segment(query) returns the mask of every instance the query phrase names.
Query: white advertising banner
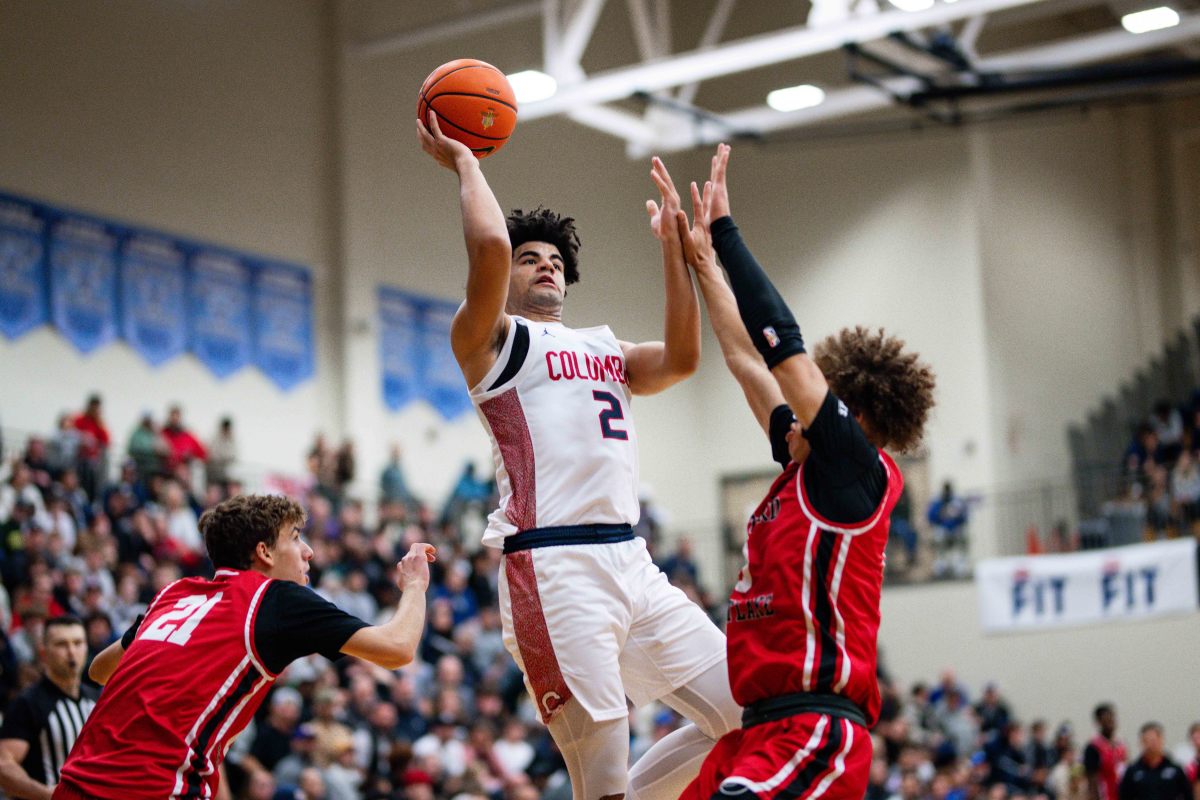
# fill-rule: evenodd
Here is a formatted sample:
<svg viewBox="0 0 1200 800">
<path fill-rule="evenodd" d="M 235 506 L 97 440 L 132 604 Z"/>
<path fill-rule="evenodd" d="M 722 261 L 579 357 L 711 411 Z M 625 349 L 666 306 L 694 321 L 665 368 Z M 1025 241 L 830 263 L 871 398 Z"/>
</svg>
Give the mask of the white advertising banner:
<svg viewBox="0 0 1200 800">
<path fill-rule="evenodd" d="M 983 560 L 975 568 L 982 626 L 986 632 L 1003 632 L 1102 623 L 1112 620 L 1133 619 L 1176 613 L 1196 612 L 1200 606 L 1196 540 L 1191 538 L 1068 554 L 1015 557 Z"/>
</svg>

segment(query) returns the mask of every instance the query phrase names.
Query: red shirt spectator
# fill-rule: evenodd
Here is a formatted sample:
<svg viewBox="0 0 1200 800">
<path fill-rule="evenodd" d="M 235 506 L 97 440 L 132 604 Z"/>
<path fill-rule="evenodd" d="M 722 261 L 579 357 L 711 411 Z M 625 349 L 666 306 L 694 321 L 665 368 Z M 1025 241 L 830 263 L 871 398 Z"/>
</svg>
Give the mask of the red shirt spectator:
<svg viewBox="0 0 1200 800">
<path fill-rule="evenodd" d="M 178 464 L 189 462 L 194 459 L 202 461 L 207 460 L 207 451 L 201 441 L 183 426 L 181 409 L 176 405 L 169 410 L 168 421 L 161 434 L 168 444 L 170 449 L 167 466 L 169 470 L 173 470 Z"/>
<path fill-rule="evenodd" d="M 93 460 L 98 459 L 109 446 L 110 438 L 109 432 L 101 417 L 101 398 L 97 395 L 92 395 L 88 399 L 85 411 L 74 419 L 72 427 L 84 434 L 80 444 L 79 455 L 82 459 Z"/>
</svg>

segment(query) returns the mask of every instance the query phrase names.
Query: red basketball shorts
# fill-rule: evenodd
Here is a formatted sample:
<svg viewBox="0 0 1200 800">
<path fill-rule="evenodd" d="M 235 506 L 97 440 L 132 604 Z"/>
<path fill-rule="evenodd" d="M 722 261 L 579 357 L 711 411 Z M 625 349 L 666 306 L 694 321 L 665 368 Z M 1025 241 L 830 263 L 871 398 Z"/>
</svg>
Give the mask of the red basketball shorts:
<svg viewBox="0 0 1200 800">
<path fill-rule="evenodd" d="M 873 746 L 867 729 L 843 718 L 813 713 L 806 713 L 733 731 L 721 738 L 705 760 L 697 777 L 682 794 L 680 800 L 709 800 L 713 798 L 792 798 L 810 800 L 862 800 L 867 789 Z"/>
</svg>

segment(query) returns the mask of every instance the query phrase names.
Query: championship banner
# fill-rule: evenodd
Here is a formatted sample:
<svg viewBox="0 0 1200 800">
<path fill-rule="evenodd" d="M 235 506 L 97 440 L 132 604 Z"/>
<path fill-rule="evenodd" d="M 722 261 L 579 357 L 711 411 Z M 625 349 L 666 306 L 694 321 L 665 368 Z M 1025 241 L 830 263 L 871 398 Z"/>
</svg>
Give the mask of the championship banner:
<svg viewBox="0 0 1200 800">
<path fill-rule="evenodd" d="M 1196 539 L 1189 538 L 1069 554 L 991 559 L 980 562 L 975 570 L 982 625 L 986 632 L 1005 632 L 1104 623 L 1115 620 L 1137 619 L 1177 613 L 1195 613 L 1200 605 Z"/>
<path fill-rule="evenodd" d="M 185 299 L 185 256 L 175 242 L 159 237 L 136 233 L 124 241 L 120 254 L 121 326 L 122 338 L 152 366 L 158 366 L 183 353 L 187 344 L 187 317 Z"/>
<path fill-rule="evenodd" d="M 116 309 L 116 238 L 104 224 L 80 217 L 64 216 L 51 224 L 49 246 L 51 316 L 56 327 L 79 351 L 86 354 L 114 340 L 117 332 Z"/>
<path fill-rule="evenodd" d="M 237 256 L 216 250 L 202 249 L 194 253 L 191 260 L 191 280 L 189 288 L 189 319 L 191 350 L 218 378 L 225 378 L 250 363 L 252 347 L 251 322 L 251 275 L 249 267 Z"/>
<path fill-rule="evenodd" d="M 453 420 L 472 409 L 472 404 L 465 382 L 450 345 L 450 326 L 459 305 L 438 300 L 428 300 L 423 304 L 418 331 L 418 345 L 423 361 L 420 377 L 421 396 L 447 420 Z"/>
<path fill-rule="evenodd" d="M 417 369 L 419 361 L 417 328 L 420 311 L 420 301 L 408 293 L 388 287 L 381 286 L 378 291 L 379 319 L 380 362 L 382 366 L 382 391 L 384 404 L 390 411 L 398 411 L 418 397 Z"/>
<path fill-rule="evenodd" d="M 0 196 L 0 330 L 8 339 L 15 339 L 48 322 L 47 289 L 44 238 L 45 222 L 34 205 L 22 201 Z"/>
<path fill-rule="evenodd" d="M 307 270 L 287 264 L 264 262 L 259 264 L 254 281 L 253 314 L 254 350 L 255 362 L 261 371 L 281 389 L 287 391 L 313 375 L 312 306 L 311 278 Z"/>
</svg>

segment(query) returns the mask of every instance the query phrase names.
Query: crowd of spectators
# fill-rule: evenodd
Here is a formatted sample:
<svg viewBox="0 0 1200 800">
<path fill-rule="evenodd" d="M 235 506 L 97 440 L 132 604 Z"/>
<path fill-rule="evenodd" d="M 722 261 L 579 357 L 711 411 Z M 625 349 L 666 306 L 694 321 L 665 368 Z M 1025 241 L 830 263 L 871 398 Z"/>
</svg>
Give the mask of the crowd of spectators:
<svg viewBox="0 0 1200 800">
<path fill-rule="evenodd" d="M 1139 424 L 1124 454 L 1122 462 L 1123 492 L 1112 508 L 1140 518 L 1145 526 L 1156 538 L 1189 533 L 1200 521 L 1200 389 L 1186 403 L 1177 405 L 1167 400 L 1157 402 L 1149 419 Z"/>
<path fill-rule="evenodd" d="M 882 674 L 883 708 L 880 721 L 873 732 L 874 752 L 866 800 L 1159 800 L 1166 797 L 1189 800 L 1200 795 L 1200 721 L 1189 728 L 1187 741 L 1177 748 L 1177 761 L 1170 751 L 1161 725 L 1149 720 L 1138 729 L 1136 749 L 1126 747 L 1118 732 L 1116 708 L 1104 702 L 1093 709 L 1094 732 L 1075 731 L 1067 721 L 1051 727 L 1046 720 L 1020 721 L 995 684 L 986 684 L 977 697 L 948 670 L 936 684 L 916 683 L 906 692 Z"/>
</svg>

